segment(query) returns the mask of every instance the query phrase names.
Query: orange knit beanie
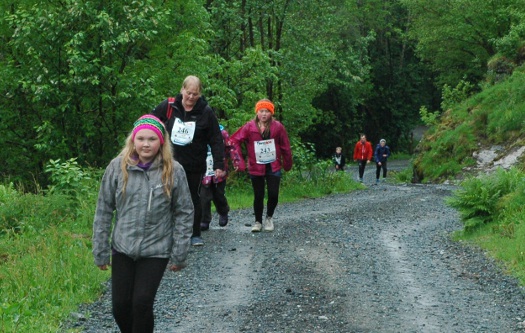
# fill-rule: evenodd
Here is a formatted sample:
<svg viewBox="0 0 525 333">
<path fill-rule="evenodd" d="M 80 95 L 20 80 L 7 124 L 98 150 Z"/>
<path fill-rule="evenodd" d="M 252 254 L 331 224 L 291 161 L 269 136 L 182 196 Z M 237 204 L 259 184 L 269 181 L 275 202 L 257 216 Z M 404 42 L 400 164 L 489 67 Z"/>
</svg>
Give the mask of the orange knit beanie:
<svg viewBox="0 0 525 333">
<path fill-rule="evenodd" d="M 266 109 L 271 112 L 272 116 L 274 113 L 274 105 L 272 102 L 265 100 L 263 100 L 256 103 L 255 110 L 256 114 L 259 110 L 263 109 Z"/>
</svg>

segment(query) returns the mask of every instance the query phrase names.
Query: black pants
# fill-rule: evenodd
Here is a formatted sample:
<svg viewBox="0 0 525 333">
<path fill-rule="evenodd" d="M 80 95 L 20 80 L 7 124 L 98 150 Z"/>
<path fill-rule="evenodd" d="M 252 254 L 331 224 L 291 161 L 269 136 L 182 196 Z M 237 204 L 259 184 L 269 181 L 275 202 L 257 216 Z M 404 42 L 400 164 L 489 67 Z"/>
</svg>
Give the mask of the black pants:
<svg viewBox="0 0 525 333">
<path fill-rule="evenodd" d="M 385 161 L 380 163 L 382 164 L 380 166 L 377 162 L 376 165 L 376 179 L 379 179 L 380 177 L 381 168 L 383 171 L 383 178 L 386 178 L 387 176 L 387 162 Z"/>
<path fill-rule="evenodd" d="M 140 259 L 136 261 L 125 255 L 120 253 L 114 253 L 112 256 L 112 298 L 113 316 L 122 333 L 149 333 L 154 331 L 154 316 L 153 305 L 156 294 L 169 260 L 168 258 L 148 258 Z"/>
<path fill-rule="evenodd" d="M 202 173 L 190 173 L 186 172 L 186 175 L 189 188 L 194 209 L 194 215 L 193 230 L 192 237 L 201 237 L 200 223 L 202 218 L 202 213 L 201 202 L 199 194 L 202 179 L 203 175 Z"/>
<path fill-rule="evenodd" d="M 277 206 L 278 202 L 280 181 L 281 177 L 272 175 L 266 175 L 264 176 L 250 176 L 254 193 L 254 202 L 253 202 L 255 217 L 255 221 L 263 223 L 262 218 L 264 208 L 265 186 L 266 185 L 268 193 L 267 206 L 267 210 L 266 214 L 268 217 L 272 217 Z"/>
<path fill-rule="evenodd" d="M 200 192 L 200 197 L 202 209 L 202 223 L 208 224 L 212 221 L 211 208 L 211 201 L 214 205 L 218 214 L 223 215 L 227 215 L 230 209 L 227 199 L 225 196 L 226 179 L 224 181 L 217 183 L 212 182 L 209 186 L 201 185 Z"/>
<path fill-rule="evenodd" d="M 363 177 L 366 165 L 367 165 L 367 160 L 358 160 L 359 172 L 359 178 L 362 179 L 363 179 Z"/>
</svg>

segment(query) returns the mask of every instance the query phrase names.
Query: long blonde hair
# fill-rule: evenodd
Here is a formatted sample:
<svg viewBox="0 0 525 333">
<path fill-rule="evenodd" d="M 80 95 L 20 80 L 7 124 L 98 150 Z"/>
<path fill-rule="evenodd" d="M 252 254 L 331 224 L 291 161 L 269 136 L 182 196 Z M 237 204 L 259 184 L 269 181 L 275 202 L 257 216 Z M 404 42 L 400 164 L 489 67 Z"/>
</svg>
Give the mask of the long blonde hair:
<svg viewBox="0 0 525 333">
<path fill-rule="evenodd" d="M 158 152 L 155 161 L 160 161 L 162 168 L 162 174 L 161 179 L 164 186 L 164 191 L 167 196 L 171 198 L 171 193 L 174 183 L 173 179 L 174 169 L 172 154 L 172 149 L 168 134 L 164 130 L 164 142 Z M 126 139 L 126 143 L 119 154 L 122 158 L 121 168 L 123 175 L 123 193 L 125 194 L 128 178 L 128 172 L 127 168 L 130 166 L 135 166 L 140 162 L 133 142 L 133 132 L 131 132 Z"/>
</svg>

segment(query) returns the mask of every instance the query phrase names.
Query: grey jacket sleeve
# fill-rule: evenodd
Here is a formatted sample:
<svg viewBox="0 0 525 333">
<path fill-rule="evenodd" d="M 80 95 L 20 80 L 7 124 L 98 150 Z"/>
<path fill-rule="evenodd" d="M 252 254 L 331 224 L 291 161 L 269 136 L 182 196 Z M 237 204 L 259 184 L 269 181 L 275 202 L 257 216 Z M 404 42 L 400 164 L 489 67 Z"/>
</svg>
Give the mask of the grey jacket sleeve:
<svg viewBox="0 0 525 333">
<path fill-rule="evenodd" d="M 172 198 L 173 220 L 174 225 L 173 232 L 173 246 L 171 256 L 171 264 L 179 266 L 186 266 L 185 262 L 190 245 L 190 240 L 193 230 L 194 209 L 184 169 L 178 162 L 174 162 L 174 187 L 172 191 Z"/>
<path fill-rule="evenodd" d="M 93 249 L 94 261 L 97 266 L 106 264 L 110 264 L 110 258 L 111 254 L 110 245 L 110 239 L 111 227 L 114 213 L 116 208 L 115 195 L 118 181 L 115 172 L 115 167 L 119 167 L 119 163 L 117 160 L 113 160 L 106 169 L 101 182 L 96 209 L 93 226 Z"/>
</svg>

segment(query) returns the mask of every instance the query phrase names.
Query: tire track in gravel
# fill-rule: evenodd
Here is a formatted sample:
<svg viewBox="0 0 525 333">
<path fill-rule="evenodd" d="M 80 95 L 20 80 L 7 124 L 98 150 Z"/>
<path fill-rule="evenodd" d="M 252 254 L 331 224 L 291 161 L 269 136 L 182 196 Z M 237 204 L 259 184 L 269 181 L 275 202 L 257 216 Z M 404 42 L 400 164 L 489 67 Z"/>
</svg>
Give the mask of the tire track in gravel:
<svg viewBox="0 0 525 333">
<path fill-rule="evenodd" d="M 390 231 L 377 231 L 359 226 L 341 232 L 342 239 L 333 240 L 331 233 L 324 235 L 323 230 L 329 230 L 335 223 L 340 229 L 357 216 L 363 217 L 365 224 L 379 221 L 365 221 L 370 218 L 364 214 L 354 214 L 361 209 L 371 211 L 373 207 L 363 206 L 361 200 L 373 206 L 391 198 L 383 198 L 380 191 L 371 191 L 353 195 L 331 198 L 333 202 L 328 205 L 325 199 L 311 200 L 305 205 L 308 209 L 283 209 L 275 223 L 284 230 L 295 229 L 298 233 L 249 234 L 251 239 L 244 241 L 243 233 L 249 233 L 249 229 L 241 227 L 239 232 L 235 230 L 235 237 L 241 237 L 240 244 L 252 243 L 253 247 L 242 246 L 235 249 L 246 253 L 240 263 L 236 262 L 237 270 L 230 273 L 244 278 L 237 285 L 245 284 L 244 292 L 232 292 L 226 287 L 216 294 L 223 304 L 237 304 L 238 311 L 229 312 L 224 315 L 224 321 L 218 320 L 221 315 L 209 308 L 200 314 L 217 318 L 212 324 L 203 325 L 200 321 L 198 329 L 213 332 L 344 332 L 367 332 L 384 331 L 384 326 L 372 324 L 375 320 L 371 315 L 382 302 L 382 293 L 374 288 L 374 281 L 386 275 L 389 281 L 385 283 L 395 288 L 394 296 L 402 299 L 398 321 L 406 322 L 404 331 L 418 331 L 421 327 L 427 332 L 439 332 L 437 318 L 429 316 L 431 308 L 435 303 L 433 293 L 418 282 L 421 278 L 412 277 L 409 260 L 405 265 L 399 261 L 407 256 L 399 249 L 406 247 L 399 240 L 404 230 L 394 225 L 395 234 Z M 351 258 L 346 241 L 352 238 L 352 231 L 360 233 L 353 246 L 368 251 L 364 266 L 361 257 Z M 414 199 L 411 187 L 398 188 L 395 200 L 400 207 Z M 196 328 L 194 323 L 188 325 L 180 324 L 174 332 L 189 332 Z M 339 320 L 340 328 L 335 330 L 329 328 L 339 315 L 348 319 Z M 245 213 L 237 226 L 251 222 L 249 215 Z M 286 244 L 281 256 L 272 247 Z M 352 276 L 363 275 L 354 281 L 347 281 L 349 271 Z M 275 281 L 275 276 L 289 275 L 285 281 Z M 305 228 L 306 221 L 315 226 L 315 230 Z M 257 256 L 261 252 L 253 251 L 260 248 L 265 256 Z M 415 307 L 411 304 L 413 299 L 419 304 Z M 352 318 L 357 313 L 362 320 Z M 384 305 L 380 312 L 389 310 Z M 295 330 L 296 325 L 302 325 L 300 330 Z M 408 221 L 398 221 L 403 225 Z M 283 313 L 275 313 L 276 308 Z M 388 305 L 393 309 L 397 305 Z M 371 242 L 362 244 L 363 240 Z M 359 225 L 360 221 L 353 223 Z"/>
</svg>

